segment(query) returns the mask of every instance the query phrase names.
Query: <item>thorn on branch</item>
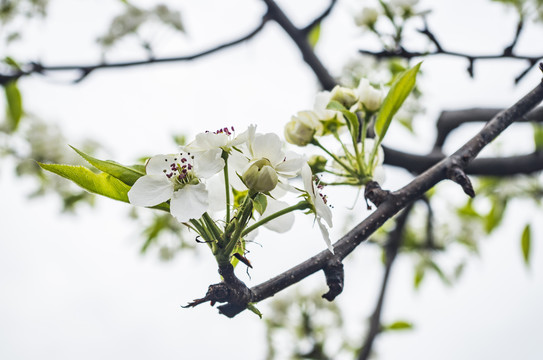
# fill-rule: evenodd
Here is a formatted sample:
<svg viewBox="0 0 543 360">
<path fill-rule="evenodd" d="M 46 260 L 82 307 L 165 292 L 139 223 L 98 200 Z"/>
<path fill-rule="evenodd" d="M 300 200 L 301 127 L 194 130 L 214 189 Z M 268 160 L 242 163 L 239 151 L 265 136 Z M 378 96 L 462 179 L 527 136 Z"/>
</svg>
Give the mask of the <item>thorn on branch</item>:
<svg viewBox="0 0 543 360">
<path fill-rule="evenodd" d="M 323 269 L 326 279 L 327 284 L 329 288 L 328 292 L 322 295 L 323 298 L 329 301 L 333 301 L 342 291 L 344 286 L 344 269 L 343 264 L 339 258 L 333 258 Z"/>
<path fill-rule="evenodd" d="M 458 166 L 454 165 L 447 172 L 447 177 L 461 186 L 464 192 L 469 196 L 473 198 L 475 196 L 475 192 L 469 178 L 466 174 L 463 169 Z"/>
<path fill-rule="evenodd" d="M 364 196 L 367 204 L 368 200 L 372 202 L 375 206 L 379 207 L 381 203 L 385 201 L 390 194 L 390 191 L 382 189 L 378 183 L 374 181 L 371 181 L 366 184 L 365 189 Z M 371 206 L 368 205 L 368 210 L 371 210 Z"/>
</svg>

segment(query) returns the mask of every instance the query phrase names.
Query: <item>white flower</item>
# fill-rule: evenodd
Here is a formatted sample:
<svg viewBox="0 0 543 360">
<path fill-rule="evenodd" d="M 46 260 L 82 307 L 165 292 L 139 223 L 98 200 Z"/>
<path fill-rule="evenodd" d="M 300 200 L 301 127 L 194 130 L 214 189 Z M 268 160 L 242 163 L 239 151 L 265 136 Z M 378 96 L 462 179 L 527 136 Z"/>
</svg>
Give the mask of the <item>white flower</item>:
<svg viewBox="0 0 543 360">
<path fill-rule="evenodd" d="M 273 133 L 255 134 L 250 136 L 247 145 L 247 151 L 243 153 L 241 164 L 239 160 L 232 163 L 237 165 L 240 173 L 245 175 L 256 181 L 257 188 L 263 187 L 268 188 L 275 183 L 275 185 L 283 179 L 295 177 L 299 172 L 305 160 L 302 156 L 291 152 L 287 153 L 283 152 L 282 148 L 283 144 L 279 137 Z M 277 176 L 277 181 L 273 179 Z M 260 184 L 260 178 L 263 184 Z M 240 164 L 242 168 L 239 170 Z M 258 191 L 258 189 L 252 189 Z"/>
<path fill-rule="evenodd" d="M 340 121 L 344 118 L 341 116 L 341 112 L 335 110 L 331 110 L 327 109 L 327 107 L 331 100 L 331 93 L 328 91 L 321 91 L 316 94 L 315 98 L 314 107 L 313 109 L 316 114 L 320 120 L 324 121 L 333 119 L 337 117 Z"/>
<path fill-rule="evenodd" d="M 380 90 L 375 88 L 370 84 L 368 79 L 362 78 L 356 91 L 359 100 L 364 106 L 367 110 L 372 112 L 379 109 L 383 100 L 383 92 Z"/>
<path fill-rule="evenodd" d="M 296 115 L 291 117 L 291 121 L 286 124 L 284 133 L 286 141 L 297 146 L 305 146 L 311 142 L 316 134 L 318 136 L 322 135 L 323 130 L 323 126 L 315 112 L 311 111 L 300 111 Z"/>
<path fill-rule="evenodd" d="M 314 183 L 313 179 L 313 175 L 308 164 L 304 164 L 301 171 L 304 188 L 309 196 L 308 200 L 315 215 L 315 219 L 318 224 L 325 242 L 329 250 L 333 253 L 333 247 L 331 243 L 328 230 L 321 220 L 324 220 L 330 229 L 332 226 L 332 213 L 329 207 L 326 203 L 326 197 L 319 192 L 319 186 Z"/>
<path fill-rule="evenodd" d="M 373 27 L 377 20 L 379 15 L 379 13 L 377 9 L 372 7 L 366 7 L 362 9 L 362 11 L 355 16 L 355 22 L 357 26 L 365 27 Z"/>
<path fill-rule="evenodd" d="M 183 222 L 199 218 L 208 210 L 208 194 L 205 184 L 201 183 L 201 178 L 209 178 L 224 168 L 224 161 L 221 157 L 222 150 L 218 149 L 197 153 L 183 152 L 173 155 L 157 155 L 148 160 L 146 167 L 146 175 L 139 178 L 134 184 L 128 193 L 130 203 L 137 206 L 155 206 L 170 199 L 170 212 L 178 221 Z"/>
<path fill-rule="evenodd" d="M 233 135 L 235 134 L 234 127 L 225 127 L 214 132 L 207 131 L 196 135 L 195 140 L 187 145 L 185 148 L 188 151 L 197 152 L 211 150 L 220 148 L 230 153 L 231 148 L 242 144 L 247 141 L 251 133 L 254 134 L 256 126 L 251 124 L 247 130 L 237 136 Z"/>
</svg>

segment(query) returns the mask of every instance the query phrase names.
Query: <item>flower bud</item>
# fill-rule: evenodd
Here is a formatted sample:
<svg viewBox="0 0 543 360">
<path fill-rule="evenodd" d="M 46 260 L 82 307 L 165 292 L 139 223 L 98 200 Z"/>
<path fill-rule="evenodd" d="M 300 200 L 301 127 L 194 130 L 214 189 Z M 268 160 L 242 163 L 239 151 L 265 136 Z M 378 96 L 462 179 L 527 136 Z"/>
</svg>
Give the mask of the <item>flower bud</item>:
<svg viewBox="0 0 543 360">
<path fill-rule="evenodd" d="M 268 159 L 263 158 L 259 160 L 252 164 L 246 172 L 242 175 L 242 179 L 247 187 L 251 190 L 264 193 L 268 192 L 274 189 L 278 182 L 278 177 L 277 173 L 273 167 Z"/>
<path fill-rule="evenodd" d="M 321 173 L 325 170 L 325 166 L 327 162 L 327 160 L 324 156 L 320 155 L 312 155 L 308 161 L 308 165 L 309 165 L 311 169 L 313 174 Z"/>
<path fill-rule="evenodd" d="M 338 85 L 333 88 L 331 95 L 331 100 L 334 100 L 342 104 L 345 108 L 349 109 L 358 102 L 357 96 L 353 90 L 349 88 L 343 87 Z"/>
<path fill-rule="evenodd" d="M 360 101 L 364 106 L 367 110 L 372 112 L 379 109 L 383 100 L 383 92 L 380 90 L 373 87 L 369 82 L 369 80 L 364 78 L 360 82 L 358 87 L 356 91 Z"/>
<path fill-rule="evenodd" d="M 357 14 L 355 18 L 355 22 L 357 26 L 372 28 L 373 28 L 378 18 L 379 14 L 378 10 L 372 7 L 364 7 L 361 12 Z"/>
<path fill-rule="evenodd" d="M 305 146 L 312 141 L 314 136 L 322 134 L 323 126 L 314 112 L 310 111 L 300 111 L 296 116 L 292 116 L 291 121 L 286 124 L 284 133 L 286 141 L 297 146 Z"/>
</svg>

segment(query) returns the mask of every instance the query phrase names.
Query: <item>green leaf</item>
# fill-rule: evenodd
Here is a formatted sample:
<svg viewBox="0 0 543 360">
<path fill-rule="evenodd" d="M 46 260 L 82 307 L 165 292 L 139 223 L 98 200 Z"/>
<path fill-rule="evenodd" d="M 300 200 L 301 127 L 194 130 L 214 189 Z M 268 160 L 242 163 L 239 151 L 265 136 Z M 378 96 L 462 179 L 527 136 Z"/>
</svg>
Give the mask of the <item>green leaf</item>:
<svg viewBox="0 0 543 360">
<path fill-rule="evenodd" d="M 18 62 L 16 61 L 11 57 L 7 56 L 2 61 L 2 62 L 15 69 L 19 71 L 23 71 L 22 70 Z"/>
<path fill-rule="evenodd" d="M 383 326 L 383 330 L 408 330 L 413 329 L 413 324 L 409 322 L 405 321 L 397 321 L 391 324 Z"/>
<path fill-rule="evenodd" d="M 124 202 L 129 202 L 127 194 L 131 187 L 121 181 L 110 175 L 105 173 L 96 174 L 86 167 L 78 166 L 55 164 L 49 164 L 39 163 L 40 167 L 72 181 L 84 189 L 90 192 Z"/>
<path fill-rule="evenodd" d="M 398 75 L 384 100 L 375 122 L 375 130 L 376 134 L 379 138 L 379 141 L 382 141 L 394 116 L 400 108 L 403 103 L 414 87 L 416 81 L 416 77 L 422 62 L 420 62 L 412 68 Z"/>
<path fill-rule="evenodd" d="M 21 118 L 23 114 L 22 99 L 21 94 L 18 88 L 16 81 L 12 81 L 5 84 L 4 88 L 7 105 L 7 116 L 9 123 L 11 131 L 15 131 L 20 123 Z"/>
<path fill-rule="evenodd" d="M 533 122 L 534 140 L 536 150 L 543 150 L 543 125 L 534 123 Z"/>
<path fill-rule="evenodd" d="M 418 264 L 415 269 L 414 282 L 414 288 L 417 289 L 419 288 L 422 281 L 424 277 L 426 268 L 423 263 L 422 262 Z"/>
<path fill-rule="evenodd" d="M 320 37 L 321 24 L 319 22 L 319 24 L 313 27 L 309 33 L 307 37 L 308 42 L 313 49 L 316 45 Z"/>
<path fill-rule="evenodd" d="M 333 100 L 328 104 L 327 109 L 339 111 L 344 115 L 348 129 L 352 137 L 356 143 L 360 129 L 360 124 L 357 115 L 349 111 L 344 105 L 337 101 Z"/>
<path fill-rule="evenodd" d="M 247 305 L 247 309 L 259 316 L 260 319 L 262 319 L 262 313 L 255 307 L 253 303 L 248 303 Z"/>
<path fill-rule="evenodd" d="M 489 212 L 485 218 L 485 230 L 487 234 L 490 234 L 501 222 L 503 218 L 506 209 L 507 203 L 506 199 L 496 197 L 492 199 L 492 206 Z"/>
<path fill-rule="evenodd" d="M 92 165 L 102 172 L 109 174 L 116 178 L 120 180 L 127 185 L 132 186 L 138 178 L 145 175 L 145 171 L 141 171 L 141 167 L 133 166 L 135 167 L 128 167 L 111 160 L 103 161 L 95 158 L 83 152 L 72 146 L 70 147 Z"/>
<path fill-rule="evenodd" d="M 444 283 L 447 285 L 451 285 L 451 283 L 449 279 L 438 265 L 433 261 L 429 259 L 427 259 L 427 264 L 429 268 L 433 269 L 443 282 Z"/>
<path fill-rule="evenodd" d="M 255 210 L 261 215 L 263 214 L 266 209 L 267 205 L 267 198 L 264 194 L 260 193 L 255 197 L 255 199 L 253 201 L 253 205 Z"/>
<path fill-rule="evenodd" d="M 526 265 L 529 265 L 530 258 L 531 242 L 531 229 L 530 224 L 527 224 L 524 228 L 524 229 L 521 236 L 521 246 L 524 260 Z"/>
</svg>

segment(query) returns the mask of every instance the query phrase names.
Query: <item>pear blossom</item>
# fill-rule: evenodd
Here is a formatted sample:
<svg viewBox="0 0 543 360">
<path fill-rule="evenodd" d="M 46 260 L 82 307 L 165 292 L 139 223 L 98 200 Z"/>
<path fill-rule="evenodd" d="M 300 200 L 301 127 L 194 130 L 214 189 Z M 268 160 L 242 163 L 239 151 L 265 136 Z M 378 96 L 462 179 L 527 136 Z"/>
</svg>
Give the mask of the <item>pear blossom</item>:
<svg viewBox="0 0 543 360">
<path fill-rule="evenodd" d="M 334 110 L 327 109 L 327 107 L 330 102 L 332 98 L 331 95 L 332 95 L 330 91 L 322 91 L 317 93 L 315 97 L 313 110 L 316 114 L 320 121 L 324 121 L 331 120 L 335 118 L 342 121 L 343 117 L 341 116 L 341 112 Z"/>
<path fill-rule="evenodd" d="M 366 7 L 362 9 L 362 11 L 355 16 L 355 22 L 357 26 L 366 27 L 372 28 L 375 24 L 377 20 L 379 15 L 379 11 L 376 8 L 372 7 Z"/>
<path fill-rule="evenodd" d="M 299 172 L 305 159 L 301 156 L 292 152 L 285 153 L 282 149 L 283 144 L 278 135 L 270 132 L 265 134 L 252 134 L 249 138 L 247 144 L 247 149 L 243 152 L 242 156 L 237 156 L 238 160 L 233 162 L 241 171 L 242 177 L 249 188 L 255 191 L 267 192 L 273 190 L 282 179 L 295 177 Z M 247 183 L 247 179 L 251 181 L 251 185 Z M 263 188 L 271 190 L 262 191 Z"/>
<path fill-rule="evenodd" d="M 198 219 L 209 209 L 208 192 L 205 185 L 201 180 L 212 176 L 224 168 L 224 161 L 221 157 L 222 150 L 216 149 L 198 153 L 182 152 L 172 155 L 156 155 L 149 159 L 146 165 L 146 174 L 136 181 L 128 193 L 130 203 L 137 206 L 155 206 L 170 199 L 170 212 L 179 222 L 186 222 L 192 219 Z"/>
<path fill-rule="evenodd" d="M 308 195 L 308 200 L 311 206 L 311 210 L 315 215 L 315 220 L 318 224 L 324 240 L 330 252 L 334 253 L 328 230 L 323 223 L 323 219 L 329 228 L 333 227 L 332 220 L 332 213 L 327 203 L 326 197 L 320 193 L 320 186 L 315 184 L 311 170 L 308 164 L 303 165 L 301 172 L 304 188 Z"/>
<path fill-rule="evenodd" d="M 359 87 L 355 90 L 360 102 L 361 102 L 367 110 L 372 112 L 379 109 L 383 100 L 384 95 L 382 90 L 374 88 L 370 83 L 368 79 L 364 78 L 360 80 Z"/>
<path fill-rule="evenodd" d="M 187 145 L 185 149 L 189 151 L 196 152 L 211 150 L 220 148 L 230 153 L 231 148 L 238 146 L 246 142 L 251 135 L 255 133 L 256 127 L 255 125 L 250 125 L 248 129 L 235 137 L 235 130 L 233 126 L 229 127 L 231 128 L 225 127 L 213 132 L 208 131 L 196 135 L 195 140 Z"/>
<path fill-rule="evenodd" d="M 311 111 L 299 111 L 296 115 L 291 117 L 291 121 L 286 124 L 284 133 L 286 141 L 297 146 L 305 146 L 311 142 L 316 134 L 318 136 L 322 135 L 323 130 L 323 126 L 315 112 Z"/>
</svg>

